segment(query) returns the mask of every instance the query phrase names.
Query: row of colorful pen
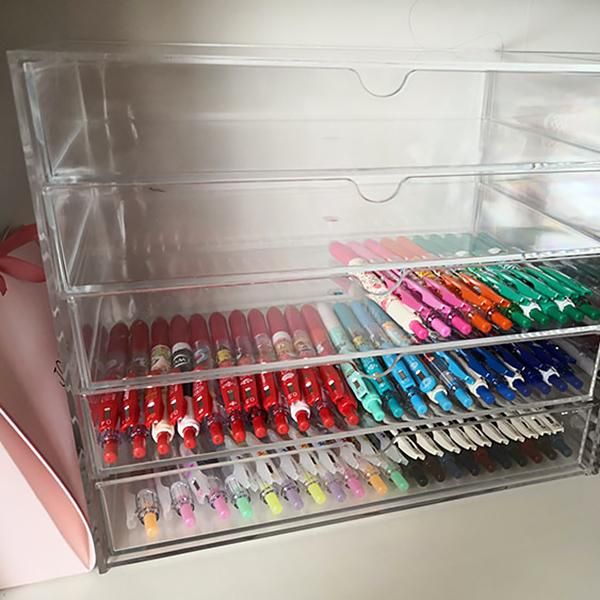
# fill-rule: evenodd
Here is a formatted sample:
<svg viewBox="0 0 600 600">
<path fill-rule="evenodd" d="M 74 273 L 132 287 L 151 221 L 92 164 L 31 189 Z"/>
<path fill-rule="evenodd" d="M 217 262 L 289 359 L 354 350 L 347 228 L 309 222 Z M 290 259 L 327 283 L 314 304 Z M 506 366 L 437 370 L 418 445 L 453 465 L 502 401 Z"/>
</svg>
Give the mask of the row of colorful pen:
<svg viewBox="0 0 600 600">
<path fill-rule="evenodd" d="M 353 275 L 368 297 L 379 305 L 401 328 L 412 343 L 440 338 L 463 337 L 515 330 L 527 330 L 538 327 L 559 326 L 599 321 L 600 309 L 592 303 L 599 301 L 594 289 L 580 282 L 575 263 L 562 264 L 513 265 L 477 267 L 451 270 L 429 269 L 405 271 L 394 269 L 360 272 Z M 333 242 L 330 246 L 330 253 L 340 264 L 367 267 L 370 263 L 395 262 L 402 261 L 410 252 L 403 250 L 404 246 L 415 244 L 406 238 L 386 239 L 380 241 L 368 240 L 362 242 Z M 340 280 L 341 284 L 351 289 L 350 284 Z"/>
<path fill-rule="evenodd" d="M 448 447 L 441 448 L 431 439 L 427 441 L 417 435 L 396 437 L 387 433 L 372 434 L 338 442 L 289 446 L 288 452 L 256 452 L 253 459 L 202 468 L 197 462 L 189 461 L 181 472 L 135 481 L 125 492 L 127 522 L 130 529 L 142 526 L 150 539 L 159 536 L 160 523 L 179 520 L 190 529 L 208 527 L 209 516 L 203 510 L 212 511 L 222 521 L 256 522 L 265 511 L 260 506 L 265 506 L 272 518 L 284 514 L 291 515 L 306 508 L 326 507 L 350 501 L 358 502 L 395 492 L 406 493 L 412 487 L 427 487 L 432 479 L 439 482 L 519 467 L 572 455 L 572 450 L 563 437 L 563 426 L 550 414 L 539 414 L 534 427 L 525 436 L 509 420 L 490 425 L 497 430 L 498 440 L 492 440 L 481 430 L 475 434 L 474 428 L 461 428 L 437 431 L 438 437 L 447 438 Z M 510 439 L 501 433 L 508 429 L 514 430 Z M 533 419 L 529 417 L 522 421 L 529 427 Z M 453 439 L 462 439 L 461 445 L 454 444 Z M 190 451 L 182 447 L 184 457 Z"/>
<path fill-rule="evenodd" d="M 216 446 L 223 444 L 226 430 L 237 443 L 244 442 L 248 428 L 259 438 L 265 438 L 269 428 L 284 436 L 289 430 L 290 418 L 303 433 L 312 421 L 330 430 L 339 421 L 355 427 L 363 414 L 377 421 L 417 418 L 471 408 L 476 403 L 482 408 L 551 393 L 553 388 L 562 394 L 583 388 L 583 382 L 571 367 L 585 359 L 585 353 L 570 345 L 541 341 L 528 343 L 404 356 L 363 357 L 356 362 L 275 371 L 191 383 L 105 393 L 91 399 L 92 408 L 105 463 L 112 464 L 117 461 L 119 441 L 130 442 L 134 459 L 145 458 L 148 434 L 153 439 L 161 456 L 170 455 L 172 441 L 177 433 L 192 450 L 202 427 Z M 396 347 L 403 339 L 399 328 L 373 301 L 310 305 L 269 309 L 265 315 L 255 308 L 246 315 L 236 309 L 228 317 L 214 312 L 207 321 L 198 313 L 188 320 L 177 314 L 169 323 L 163 318 L 155 319 L 149 328 L 145 321 L 135 320 L 130 329 L 123 323 L 116 324 L 109 333 L 106 372 L 109 378 L 195 370 L 288 360 Z"/>
</svg>

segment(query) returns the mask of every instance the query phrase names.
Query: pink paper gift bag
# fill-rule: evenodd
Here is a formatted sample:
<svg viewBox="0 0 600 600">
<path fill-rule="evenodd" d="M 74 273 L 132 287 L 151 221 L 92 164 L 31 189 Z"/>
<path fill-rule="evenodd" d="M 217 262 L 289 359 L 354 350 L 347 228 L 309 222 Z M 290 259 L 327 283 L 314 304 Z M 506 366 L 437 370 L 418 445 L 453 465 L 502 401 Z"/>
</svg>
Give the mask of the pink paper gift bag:
<svg viewBox="0 0 600 600">
<path fill-rule="evenodd" d="M 0 502 L 0 588 L 4 588 L 89 571 L 96 563 L 91 531 L 85 517 L 85 501 L 66 396 L 56 372 L 57 348 L 45 284 L 6 277 L 7 293 L 0 298 L 0 470 L 4 490 Z M 41 264 L 38 245 L 31 243 L 11 252 L 12 256 L 4 256 L 0 245 L 0 272 L 11 275 L 23 265 L 22 260 L 32 263 L 34 267 Z M 39 274 L 33 268 L 26 277 L 34 282 Z"/>
</svg>

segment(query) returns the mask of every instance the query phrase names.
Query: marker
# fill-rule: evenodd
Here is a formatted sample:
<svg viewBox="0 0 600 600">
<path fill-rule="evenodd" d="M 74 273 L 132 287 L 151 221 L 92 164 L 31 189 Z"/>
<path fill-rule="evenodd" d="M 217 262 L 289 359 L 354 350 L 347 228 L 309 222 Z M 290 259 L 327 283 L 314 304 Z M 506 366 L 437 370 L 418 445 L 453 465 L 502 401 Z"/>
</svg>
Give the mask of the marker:
<svg viewBox="0 0 600 600">
<path fill-rule="evenodd" d="M 161 514 L 160 506 L 155 484 L 153 480 L 149 479 L 141 481 L 133 485 L 137 488 L 135 495 L 135 515 L 137 519 L 144 527 L 146 534 L 149 539 L 154 539 L 158 536 L 159 532 L 158 522 Z"/>
<path fill-rule="evenodd" d="M 253 516 L 250 491 L 258 491 L 258 485 L 254 479 L 253 474 L 248 463 L 244 462 L 238 462 L 230 465 L 223 466 L 224 482 L 228 495 L 229 501 L 240 513 L 244 519 L 251 519 Z M 243 455 L 231 455 L 228 460 L 233 461 L 243 458 Z M 227 439 L 225 443 L 228 449 L 235 449 L 234 444 Z"/>
<path fill-rule="evenodd" d="M 218 380 L 221 401 L 227 414 L 232 436 L 238 444 L 243 442 L 246 437 L 242 414 L 242 406 L 241 395 L 238 381 L 232 377 L 226 377 Z M 225 318 L 221 313 L 215 312 L 209 318 L 209 326 L 212 342 L 214 347 L 217 367 L 222 368 L 228 368 L 234 366 L 234 361 L 231 342 Z"/>
<path fill-rule="evenodd" d="M 370 381 L 362 377 L 354 367 L 349 363 L 342 363 L 340 367 L 344 376 L 355 396 L 365 410 L 372 415 L 375 420 L 379 422 L 384 421 L 385 415 L 382 406 L 382 400 Z M 347 354 L 356 352 L 354 346 L 340 322 L 331 306 L 325 303 L 318 303 L 317 309 L 324 325 L 332 342 L 339 354 Z"/>
<path fill-rule="evenodd" d="M 200 380 L 194 382 L 192 386 L 192 401 L 195 418 L 201 424 L 205 424 L 212 442 L 216 446 L 222 445 L 225 439 L 221 419 L 213 399 L 214 395 L 212 382 Z M 193 354 L 195 371 L 202 371 L 214 368 L 212 352 L 207 324 L 204 318 L 198 314 L 193 314 L 190 318 L 191 343 Z"/>
<path fill-rule="evenodd" d="M 164 456 L 170 453 L 170 444 L 175 432 L 174 425 L 170 423 L 166 411 L 166 389 L 154 386 L 146 391 L 144 401 L 144 412 L 146 427 L 151 428 L 151 435 L 156 444 L 159 456 Z M 169 327 L 167 321 L 160 316 L 152 322 L 151 329 L 151 344 L 150 373 L 156 375 L 163 375 L 169 372 L 171 365 L 171 352 L 169 342 Z"/>
<path fill-rule="evenodd" d="M 194 513 L 195 507 L 193 498 L 193 494 L 187 482 L 173 475 L 162 476 L 161 482 L 168 491 L 169 496 L 169 500 L 168 504 L 173 511 L 179 516 L 186 527 L 191 528 L 195 527 L 196 523 L 196 519 Z"/>
<path fill-rule="evenodd" d="M 282 370 L 277 373 L 279 384 L 288 404 L 292 418 L 296 422 L 299 429 L 304 432 L 311 425 L 309 420 L 311 414 L 309 406 L 302 396 L 302 389 L 297 372 L 290 370 Z M 277 307 L 271 307 L 267 312 L 267 320 L 272 341 L 277 356 L 280 361 L 294 360 L 298 358 L 294 348 L 292 338 L 287 330 L 287 326 L 283 315 Z"/>
<path fill-rule="evenodd" d="M 426 414 L 428 408 L 418 393 L 418 389 L 409 369 L 403 361 L 401 357 L 392 355 L 385 355 L 381 357 L 388 368 L 391 369 L 391 374 L 394 379 L 406 394 L 418 415 Z M 353 312 L 360 324 L 368 334 L 375 348 L 381 348 L 392 349 L 393 345 L 388 340 L 379 330 L 375 321 L 363 303 L 355 301 L 350 304 Z"/>
<path fill-rule="evenodd" d="M 360 363 L 366 372 L 371 378 L 372 385 L 383 399 L 387 408 L 395 418 L 401 417 L 404 412 L 399 399 L 394 389 L 387 378 L 383 375 L 382 368 L 378 361 L 372 357 L 359 358 Z M 342 303 L 336 303 L 333 308 L 336 315 L 349 335 L 356 350 L 363 352 L 371 351 L 373 348 L 368 342 L 368 335 L 362 327 L 349 306 Z"/>
<path fill-rule="evenodd" d="M 243 375 L 238 378 L 244 412 L 251 424 L 256 437 L 263 438 L 267 436 L 267 430 L 263 415 L 256 378 L 252 375 Z M 229 316 L 229 325 L 232 337 L 235 354 L 235 361 L 237 365 L 249 365 L 255 363 L 253 348 L 245 316 L 238 310 L 233 310 Z"/>
<path fill-rule="evenodd" d="M 227 520 L 230 516 L 230 511 L 227 500 L 227 495 L 223 484 L 220 478 L 216 474 L 207 475 L 206 472 L 198 467 L 198 463 L 194 461 L 184 464 L 188 469 L 183 474 L 196 498 L 200 504 L 208 504 L 217 514 L 221 520 Z M 180 445 L 180 454 L 185 457 L 189 457 L 191 452 L 186 446 Z"/>
<path fill-rule="evenodd" d="M 284 478 L 273 462 L 268 456 L 267 452 L 262 450 L 253 453 L 257 459 L 255 465 L 255 476 L 259 489 L 259 496 L 275 517 L 283 512 L 283 507 L 276 490 L 276 485 L 280 486 L 283 484 Z M 250 432 L 247 437 L 249 445 L 256 445 L 260 443 Z"/>
<path fill-rule="evenodd" d="M 322 393 L 320 380 L 317 369 L 310 367 L 305 367 L 299 371 L 300 378 L 305 400 L 311 408 L 316 411 L 322 424 L 329 430 L 335 423 L 334 417 Z M 309 336 L 305 322 L 300 312 L 296 307 L 288 306 L 285 310 L 285 319 L 287 323 L 288 333 L 291 333 L 293 345 L 297 355 L 301 358 L 310 358 L 318 356 Z"/>
<path fill-rule="evenodd" d="M 259 386 L 259 391 L 262 407 L 269 415 L 274 425 L 275 429 L 279 435 L 286 435 L 289 430 L 289 425 L 287 419 L 287 411 L 276 384 L 275 375 L 270 372 L 262 372 L 257 375 Z M 248 314 L 248 320 L 254 344 L 255 353 L 259 364 L 264 364 L 275 362 L 277 358 L 267 327 L 263 314 L 258 309 L 252 309 Z"/>
</svg>

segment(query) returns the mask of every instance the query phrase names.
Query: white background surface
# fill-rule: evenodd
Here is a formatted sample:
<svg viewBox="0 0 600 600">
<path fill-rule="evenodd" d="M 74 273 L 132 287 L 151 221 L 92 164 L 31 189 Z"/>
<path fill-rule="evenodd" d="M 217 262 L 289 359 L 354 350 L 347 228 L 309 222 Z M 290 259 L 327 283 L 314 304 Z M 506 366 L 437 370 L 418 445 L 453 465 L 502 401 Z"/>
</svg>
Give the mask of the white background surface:
<svg viewBox="0 0 600 600">
<path fill-rule="evenodd" d="M 486 599 L 573 599 L 597 597 L 600 589 L 600 479 L 578 478 L 359 521 L 116 569 L 103 576 L 91 575 L 3 592 L 0 596 L 12 600 L 50 598 L 95 600 L 109 597 L 142 600 L 180 598 L 339 598 Z M 419 0 L 413 1 L 235 0 L 129 0 L 3 0 L 0 9 L 0 44 L 6 49 L 63 39 L 96 39 L 426 47 L 502 47 L 516 49 L 600 51 L 600 2 L 579 0 Z M 0 227 L 32 219 L 6 65 L 0 60 Z"/>
</svg>

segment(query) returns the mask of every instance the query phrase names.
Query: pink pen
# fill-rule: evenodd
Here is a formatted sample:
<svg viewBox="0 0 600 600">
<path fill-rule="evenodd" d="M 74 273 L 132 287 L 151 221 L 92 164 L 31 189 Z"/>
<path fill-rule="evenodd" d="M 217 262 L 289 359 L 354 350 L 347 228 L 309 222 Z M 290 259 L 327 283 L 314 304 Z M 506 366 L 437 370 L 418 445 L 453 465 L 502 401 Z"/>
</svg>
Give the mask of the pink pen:
<svg viewBox="0 0 600 600">
<path fill-rule="evenodd" d="M 446 317 L 454 328 L 464 335 L 469 335 L 472 331 L 472 327 L 458 315 L 454 312 L 450 306 L 444 302 L 434 293 L 426 287 L 408 275 L 404 280 L 404 284 L 412 291 L 420 295 L 423 302 Z"/>
<path fill-rule="evenodd" d="M 452 332 L 450 327 L 441 319 L 437 315 L 433 310 L 421 302 L 405 288 L 401 286 L 395 288 L 394 292 L 401 300 L 401 301 L 423 320 L 425 324 L 431 327 L 443 337 L 449 337 Z M 354 242 L 349 243 L 350 247 L 358 254 L 362 257 L 373 262 L 378 262 L 382 259 L 389 260 L 390 253 L 383 247 L 373 240 L 367 240 L 364 245 Z M 402 278 L 398 271 L 381 271 L 382 275 L 391 279 L 391 287 L 396 286 L 399 277 Z M 379 256 L 372 250 L 379 249 Z M 367 242 L 370 242 L 371 249 L 367 247 Z"/>
<path fill-rule="evenodd" d="M 414 318 L 414 313 L 399 301 L 397 297 L 389 293 L 386 285 L 375 273 L 366 271 L 354 274 L 366 292 L 368 297 L 375 302 L 388 313 L 390 317 L 408 333 L 412 332 L 420 341 L 429 338 L 429 332 L 419 321 Z M 367 261 L 359 256 L 348 246 L 339 242 L 332 242 L 329 247 L 331 255 L 340 263 L 351 266 L 360 265 L 368 265 Z"/>
</svg>

